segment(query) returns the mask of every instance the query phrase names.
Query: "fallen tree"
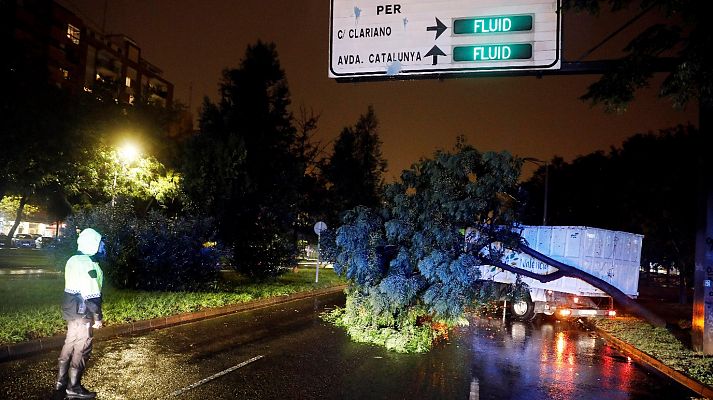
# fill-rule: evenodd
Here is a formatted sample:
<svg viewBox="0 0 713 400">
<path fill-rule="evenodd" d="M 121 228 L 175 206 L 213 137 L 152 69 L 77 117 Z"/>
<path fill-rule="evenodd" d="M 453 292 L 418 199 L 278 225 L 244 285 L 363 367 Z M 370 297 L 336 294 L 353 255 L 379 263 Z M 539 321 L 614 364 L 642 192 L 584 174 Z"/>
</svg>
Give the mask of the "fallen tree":
<svg viewBox="0 0 713 400">
<path fill-rule="evenodd" d="M 483 153 L 460 142 L 454 152 L 437 152 L 433 159 L 422 160 L 403 173 L 400 181 L 385 186 L 383 206 L 375 211 L 361 206 L 346 213 L 336 235 L 334 264 L 336 272 L 346 277 L 350 284 L 346 309 L 335 312 L 332 321 L 346 328 L 354 340 L 373 342 L 401 351 L 427 351 L 431 341 L 447 333 L 447 328 L 465 322 L 464 315 L 469 307 L 499 299 L 503 293 L 499 284 L 481 279 L 480 266 L 493 265 L 530 278 L 547 281 L 569 276 L 578 278 L 611 294 L 624 308 L 633 310 L 659 326 L 662 321 L 639 307 L 624 294 L 594 276 L 526 249 L 519 234 L 515 232 L 515 211 L 518 181 L 522 161 L 505 153 Z M 488 260 L 482 259 L 483 250 L 496 247 L 496 243 L 501 247 L 525 252 L 559 269 L 551 275 L 538 275 L 506 264 L 491 252 Z M 509 300 L 519 300 L 528 289 L 516 284 L 506 295 Z M 475 241 L 466 241 L 464 227 L 471 227 L 481 233 Z"/>
</svg>

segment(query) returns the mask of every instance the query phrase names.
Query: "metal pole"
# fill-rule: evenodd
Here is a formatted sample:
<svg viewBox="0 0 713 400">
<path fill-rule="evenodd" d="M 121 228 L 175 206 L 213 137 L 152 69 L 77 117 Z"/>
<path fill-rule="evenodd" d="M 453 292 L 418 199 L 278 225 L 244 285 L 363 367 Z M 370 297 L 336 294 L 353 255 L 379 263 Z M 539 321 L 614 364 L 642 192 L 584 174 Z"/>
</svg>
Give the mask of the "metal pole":
<svg viewBox="0 0 713 400">
<path fill-rule="evenodd" d="M 321 250 L 320 246 L 321 238 L 321 233 L 318 233 L 318 255 L 316 269 L 316 274 L 315 283 L 318 283 L 319 275 L 319 269 L 321 262 Z"/>
<path fill-rule="evenodd" d="M 113 180 L 112 193 L 111 206 L 114 207 L 115 203 L 116 186 L 117 182 L 117 176 L 118 172 L 119 171 L 115 170 Z"/>
<path fill-rule="evenodd" d="M 703 145 L 698 148 L 699 179 L 698 192 L 698 213 L 696 231 L 695 253 L 693 318 L 692 323 L 692 342 L 694 350 L 701 351 L 707 355 L 713 354 L 713 300 L 713 248 L 713 163 L 707 152 L 713 144 L 713 123 L 711 119 L 711 113 L 713 113 L 713 99 L 706 96 L 700 96 L 699 105 L 700 133 Z"/>
<path fill-rule="evenodd" d="M 549 163 L 547 160 L 545 163 L 545 177 L 544 200 L 543 221 L 542 225 L 545 226 L 547 225 L 548 199 L 549 187 Z"/>
</svg>

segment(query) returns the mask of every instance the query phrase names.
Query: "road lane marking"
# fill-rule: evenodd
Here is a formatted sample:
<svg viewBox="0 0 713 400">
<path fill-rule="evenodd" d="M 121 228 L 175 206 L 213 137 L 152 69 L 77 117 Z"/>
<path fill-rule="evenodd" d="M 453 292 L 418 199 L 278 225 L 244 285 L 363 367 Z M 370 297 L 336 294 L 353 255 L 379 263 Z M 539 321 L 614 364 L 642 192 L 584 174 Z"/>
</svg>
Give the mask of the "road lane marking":
<svg viewBox="0 0 713 400">
<path fill-rule="evenodd" d="M 181 389 L 175 391 L 165 397 L 176 397 L 186 392 L 195 388 L 229 373 L 247 365 L 264 357 L 263 355 L 259 355 L 234 366 L 217 373 Z"/>
<path fill-rule="evenodd" d="M 480 393 L 479 380 L 475 377 L 474 376 L 470 385 L 470 389 L 469 400 L 479 400 L 480 398 Z"/>
</svg>

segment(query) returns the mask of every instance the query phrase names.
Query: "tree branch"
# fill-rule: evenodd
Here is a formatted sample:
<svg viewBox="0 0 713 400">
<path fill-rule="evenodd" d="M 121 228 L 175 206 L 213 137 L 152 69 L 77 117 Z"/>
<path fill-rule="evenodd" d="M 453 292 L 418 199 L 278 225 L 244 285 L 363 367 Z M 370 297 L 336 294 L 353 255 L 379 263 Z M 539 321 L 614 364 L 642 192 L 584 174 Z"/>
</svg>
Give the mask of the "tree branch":
<svg viewBox="0 0 713 400">
<path fill-rule="evenodd" d="M 611 296 L 627 311 L 646 320 L 651 324 L 658 327 L 665 327 L 666 323 L 665 320 L 653 313 L 636 302 L 623 292 L 614 286 L 603 280 L 579 269 L 553 259 L 527 246 L 520 244 L 518 250 L 540 261 L 556 268 L 566 276 L 575 277 L 603 291 Z"/>
</svg>

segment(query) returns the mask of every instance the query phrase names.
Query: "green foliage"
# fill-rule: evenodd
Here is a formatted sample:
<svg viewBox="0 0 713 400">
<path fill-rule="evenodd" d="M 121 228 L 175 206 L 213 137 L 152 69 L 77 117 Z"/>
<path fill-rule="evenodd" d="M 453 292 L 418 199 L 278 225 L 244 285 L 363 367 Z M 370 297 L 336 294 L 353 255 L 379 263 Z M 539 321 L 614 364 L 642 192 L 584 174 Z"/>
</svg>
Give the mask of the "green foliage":
<svg viewBox="0 0 713 400">
<path fill-rule="evenodd" d="M 676 106 L 683 106 L 695 99 L 710 101 L 713 95 L 713 80 L 710 73 L 713 68 L 713 60 L 710 56 L 710 49 L 713 45 L 713 38 L 707 25 L 707 2 L 695 0 L 647 0 L 636 2 L 629 0 L 564 0 L 563 5 L 565 9 L 581 10 L 592 13 L 598 13 L 604 8 L 615 12 L 625 9 L 630 5 L 638 6 L 640 10 L 662 15 L 661 22 L 650 26 L 634 37 L 628 46 L 624 49 L 626 53 L 618 67 L 605 73 L 601 79 L 590 86 L 583 98 L 595 104 L 603 104 L 608 111 L 623 111 L 633 99 L 636 90 L 647 86 L 653 74 L 651 68 L 657 58 L 666 56 L 675 58 L 675 64 L 660 88 L 660 95 L 672 97 Z"/>
<path fill-rule="evenodd" d="M 224 70 L 220 89 L 220 101 L 215 105 L 206 99 L 201 115 L 201 133 L 189 143 L 185 164 L 183 186 L 195 209 L 206 213 L 217 221 L 219 235 L 233 255 L 233 264 L 237 270 L 257 279 L 262 279 L 276 276 L 291 268 L 297 254 L 295 229 L 298 223 L 299 207 L 301 203 L 300 191 L 305 172 L 304 157 L 297 151 L 296 130 L 293 125 L 293 118 L 287 107 L 290 103 L 288 87 L 284 72 L 280 66 L 274 44 L 259 43 L 248 47 L 240 68 Z"/>
<path fill-rule="evenodd" d="M 702 353 L 693 351 L 687 348 L 666 329 L 654 327 L 644 321 L 634 318 L 624 317 L 613 319 L 602 319 L 594 320 L 595 326 L 630 344 L 667 365 L 696 379 L 703 383 L 713 387 L 713 356 L 706 356 Z"/>
<path fill-rule="evenodd" d="M 21 313 L 0 314 L 0 343 L 13 343 L 45 337 L 60 333 L 64 329 L 66 329 L 66 323 L 62 320 L 60 308 L 56 307 L 44 307 L 44 308 Z"/>
<path fill-rule="evenodd" d="M 166 177 L 173 178 L 156 160 L 172 167 L 176 159 L 176 139 L 191 131 L 186 111 L 180 104 L 165 107 L 138 101 L 132 106 L 115 102 L 116 87 L 109 88 L 97 81 L 92 93 L 73 93 L 48 82 L 46 59 L 37 55 L 44 52 L 28 47 L 26 41 L 18 41 L 11 34 L 3 36 L 3 41 L 9 39 L 0 66 L 0 84 L 3 88 L 0 98 L 0 115 L 3 121 L 3 151 L 0 155 L 0 201 L 7 195 L 16 195 L 41 208 L 53 219 L 63 219 L 71 210 L 71 204 L 85 206 L 103 203 L 116 193 L 146 198 L 150 196 L 163 203 L 176 198 L 175 192 L 167 196 L 177 185 Z M 147 154 L 153 154 L 157 159 L 145 157 L 142 162 L 147 165 L 133 166 L 127 171 L 118 171 L 110 150 L 119 141 L 115 136 L 128 134 L 140 137 Z M 117 185 L 112 185 L 113 176 L 117 176 Z"/>
<path fill-rule="evenodd" d="M 203 245 L 214 238 L 213 225 L 209 219 L 189 217 L 168 218 L 157 212 L 150 212 L 146 217 L 138 218 L 130 204 L 121 200 L 114 206 L 100 206 L 86 212 L 77 213 L 68 219 L 66 228 L 62 234 L 62 246 L 58 251 L 65 256 L 57 258 L 62 262 L 76 251 L 77 231 L 91 226 L 102 234 L 105 245 L 106 255 L 100 262 L 108 282 L 117 288 L 130 288 L 152 290 L 181 290 L 201 288 L 214 283 L 217 277 L 219 250 Z"/>
<path fill-rule="evenodd" d="M 54 252 L 47 250 L 39 251 L 29 248 L 12 248 L 6 247 L 4 248 L 0 248 L 0 268 L 5 267 L 17 268 L 18 267 L 28 267 L 54 269 L 55 265 L 55 256 Z"/>
<path fill-rule="evenodd" d="M 320 284 L 314 284 L 314 270 L 306 269 L 298 272 L 288 273 L 269 283 L 251 283 L 245 277 L 232 273 L 221 276 L 216 289 L 209 291 L 197 291 L 163 292 L 105 288 L 103 298 L 104 321 L 107 326 L 173 315 L 178 313 L 198 311 L 203 309 L 247 302 L 252 300 L 289 295 L 344 284 L 331 270 L 320 271 Z M 62 320 L 60 308 L 61 296 L 65 280 L 54 278 L 0 280 L 0 295 L 4 300 L 0 305 L 0 344 L 16 343 L 32 339 L 64 333 L 67 324 Z"/>
<path fill-rule="evenodd" d="M 354 289 L 349 294 L 359 310 L 368 301 L 367 311 L 373 314 L 374 321 L 371 325 L 405 332 L 412 328 L 416 318 L 420 317 L 450 326 L 461 321 L 465 309 L 492 292 L 479 279 L 479 251 L 497 241 L 509 243 L 520 239 L 510 233 L 514 215 L 511 203 L 516 186 L 521 162 L 505 153 L 481 153 L 459 141 L 454 152 L 437 152 L 433 159 L 423 160 L 402 174 L 401 181 L 385 186 L 383 208 L 375 211 L 360 206 L 344 215 L 343 225 L 337 230 L 335 270 L 346 277 Z M 479 234 L 469 239 L 467 248 L 463 230 L 473 227 Z"/>
<path fill-rule="evenodd" d="M 16 213 L 20 203 L 20 196 L 6 196 L 0 200 L 0 216 L 4 217 L 6 221 L 10 221 L 14 220 Z M 38 207 L 27 203 L 24 207 L 23 214 L 26 216 L 31 216 L 35 214 L 39 211 Z"/>
<path fill-rule="evenodd" d="M 6 279 L 0 280 L 0 293 L 5 300 L 0 305 L 0 343 L 12 343 L 39 337 L 50 336 L 66 328 L 66 325 L 62 319 L 59 303 L 64 286 L 64 279 L 49 278 L 51 279 Z"/>
<path fill-rule="evenodd" d="M 65 189 L 72 199 L 82 205 L 96 204 L 99 198 L 107 202 L 114 198 L 123 197 L 130 198 L 145 202 L 154 200 L 164 208 L 182 197 L 180 190 L 180 175 L 166 167 L 154 157 L 150 155 L 140 155 L 136 160 L 130 161 L 122 160 L 117 149 L 112 147 L 102 145 L 87 151 L 84 162 L 78 166 L 79 173 L 77 182 Z"/>
<path fill-rule="evenodd" d="M 387 349 L 403 353 L 421 353 L 430 350 L 434 341 L 438 339 L 440 333 L 427 321 L 418 320 L 426 314 L 425 310 L 413 307 L 398 315 L 394 315 L 377 311 L 379 302 L 377 293 L 364 294 L 354 289 L 348 291 L 346 304 L 344 308 L 338 308 L 322 315 L 323 319 L 336 325 L 344 328 L 353 340 L 363 343 L 369 343 L 386 347 Z"/>
</svg>

